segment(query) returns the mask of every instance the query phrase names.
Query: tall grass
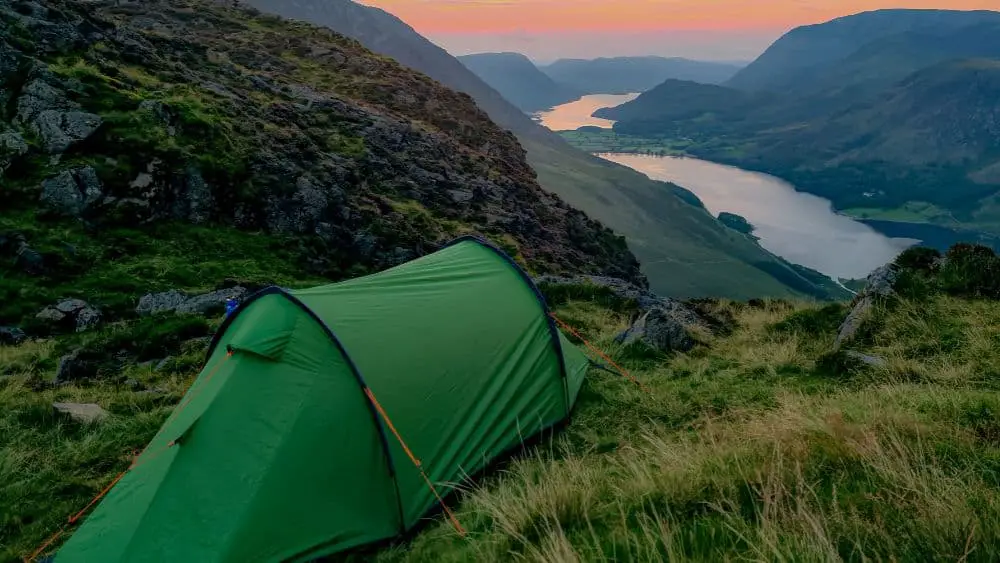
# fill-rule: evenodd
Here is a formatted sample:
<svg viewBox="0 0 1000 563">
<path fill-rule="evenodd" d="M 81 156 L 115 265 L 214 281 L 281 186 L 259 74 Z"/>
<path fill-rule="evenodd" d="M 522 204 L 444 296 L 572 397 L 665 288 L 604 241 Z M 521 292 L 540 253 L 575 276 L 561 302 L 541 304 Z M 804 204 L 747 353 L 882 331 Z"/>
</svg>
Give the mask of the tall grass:
<svg viewBox="0 0 1000 563">
<path fill-rule="evenodd" d="M 464 499 L 457 515 L 471 533 L 462 540 L 444 524 L 434 527 L 409 544 L 379 554 L 382 561 L 735 561 L 992 561 L 1000 558 L 1000 403 L 983 374 L 1000 366 L 995 327 L 1000 303 L 961 301 L 943 297 L 930 303 L 908 304 L 879 313 L 867 352 L 889 356 L 887 367 L 833 375 L 817 367 L 835 337 L 836 316 L 815 306 L 771 304 L 753 309 L 728 302 L 717 306 L 732 311 L 737 325 L 731 335 L 714 338 L 707 347 L 670 358 L 631 358 L 610 341 L 627 319 L 585 303 L 568 303 L 559 314 L 574 321 L 626 364 L 652 391 L 651 397 L 613 376 L 595 372 L 589 379 L 571 429 L 501 473 L 483 478 Z M 954 333 L 961 336 L 956 346 L 927 345 Z M 920 369 L 925 378 L 902 377 L 904 367 Z"/>
<path fill-rule="evenodd" d="M 630 323 L 629 312 L 567 296 L 556 312 L 640 379 L 648 392 L 621 377 L 593 369 L 582 391 L 571 425 L 528 455 L 478 479 L 452 504 L 468 535 L 460 538 L 446 521 L 433 521 L 412 540 L 383 550 L 343 558 L 384 561 L 738 561 L 992 561 L 1000 559 L 1000 379 L 1000 303 L 940 296 L 917 303 L 902 302 L 877 310 L 856 344 L 861 351 L 887 359 L 883 367 L 832 368 L 822 360 L 830 349 L 844 307 L 765 302 L 751 306 L 728 302 L 703 305 L 706 312 L 723 321 L 721 330 L 699 334 L 700 345 L 686 354 L 664 355 L 617 345 L 613 337 Z M 161 394 L 138 394 L 107 382 L 90 386 L 32 387 L 52 366 L 53 343 L 36 342 L 0 351 L 0 395 L 0 552 L 8 560 L 29 551 L 127 464 L 129 453 L 150 438 L 180 395 L 197 362 L 189 362 L 188 373 L 163 374 L 132 367 L 129 376 Z M 98 402 L 113 414 L 103 422 L 84 426 L 54 416 L 52 400 Z"/>
</svg>

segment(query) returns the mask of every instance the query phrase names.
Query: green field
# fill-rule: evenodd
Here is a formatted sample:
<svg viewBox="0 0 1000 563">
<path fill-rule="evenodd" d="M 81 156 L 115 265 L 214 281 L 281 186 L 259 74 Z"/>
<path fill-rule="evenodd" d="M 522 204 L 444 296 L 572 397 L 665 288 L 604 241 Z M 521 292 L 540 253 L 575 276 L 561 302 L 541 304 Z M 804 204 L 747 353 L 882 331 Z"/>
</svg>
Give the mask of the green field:
<svg viewBox="0 0 1000 563">
<path fill-rule="evenodd" d="M 559 133 L 564 139 L 575 147 L 590 153 L 598 153 L 611 152 L 648 154 L 664 156 L 682 156 L 686 154 L 684 149 L 690 145 L 690 141 L 648 138 L 639 136 L 618 134 L 611 129 L 605 129 L 598 131 L 585 129 L 573 131 L 563 131 Z"/>
<path fill-rule="evenodd" d="M 859 219 L 864 219 L 918 223 L 929 223 L 943 225 L 949 224 L 954 225 L 958 223 L 950 212 L 931 203 L 911 201 L 898 208 L 888 209 L 858 207 L 841 210 L 840 213 Z"/>
</svg>

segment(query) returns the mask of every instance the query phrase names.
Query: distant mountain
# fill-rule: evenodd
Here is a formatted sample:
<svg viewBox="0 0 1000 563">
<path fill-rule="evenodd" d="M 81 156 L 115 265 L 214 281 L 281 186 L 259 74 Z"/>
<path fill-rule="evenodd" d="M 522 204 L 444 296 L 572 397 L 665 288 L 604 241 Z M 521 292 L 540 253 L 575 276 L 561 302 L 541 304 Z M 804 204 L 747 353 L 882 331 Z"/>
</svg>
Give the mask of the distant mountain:
<svg viewBox="0 0 1000 563">
<path fill-rule="evenodd" d="M 796 170 L 798 176 L 813 176 L 811 182 L 820 193 L 848 205 L 871 207 L 895 207 L 910 201 L 928 202 L 952 211 L 959 220 L 985 220 L 984 204 L 993 212 L 999 209 L 993 202 L 1000 192 L 1000 147 L 1000 59 L 971 59 L 939 63 L 912 74 L 868 103 L 859 104 L 825 119 L 812 121 L 792 130 L 765 136 L 757 150 L 760 159 Z M 1000 213 L 989 222 L 1000 223 Z"/>
<path fill-rule="evenodd" d="M 558 83 L 565 84 L 588 94 L 620 94 L 646 91 L 668 79 L 686 80 L 709 84 L 719 84 L 731 78 L 741 67 L 735 64 L 697 61 L 680 58 L 667 58 L 654 56 L 637 57 L 600 58 L 591 60 L 575 59 L 561 59 L 540 69 Z"/>
<path fill-rule="evenodd" d="M 505 99 L 524 111 L 530 113 L 548 109 L 580 98 L 582 94 L 571 87 L 559 84 L 543 73 L 526 56 L 516 53 L 483 53 L 457 57 L 459 61 L 490 86 L 500 93 Z"/>
<path fill-rule="evenodd" d="M 941 37 L 953 36 L 955 30 L 983 24 L 1000 24 L 1000 12 L 988 11 L 915 10 L 899 9 L 888 9 L 861 13 L 836 19 L 825 23 L 799 27 L 782 36 L 757 59 L 726 82 L 727 86 L 747 90 L 769 90 L 775 92 L 797 92 L 811 89 L 817 77 L 822 77 L 826 67 L 857 53 L 859 49 L 881 39 L 905 33 Z M 885 69 L 892 71 L 891 65 L 885 65 Z"/>
<path fill-rule="evenodd" d="M 725 87 L 670 80 L 623 106 L 601 110 L 594 115 L 617 120 L 614 130 L 623 134 L 684 139 L 690 153 L 711 160 L 771 173 L 791 182 L 801 189 L 829 198 L 840 209 L 859 208 L 914 220 L 966 226 L 1000 234 L 1000 58 L 949 59 L 922 68 L 885 88 L 877 87 L 884 79 L 878 75 L 836 95 L 828 92 L 802 96 L 740 91 Z M 944 58 L 938 50 L 927 53 L 927 61 Z"/>
<path fill-rule="evenodd" d="M 698 200 L 691 193 L 670 184 L 654 181 L 636 171 L 581 152 L 519 110 L 448 53 L 423 37 L 396 17 L 380 9 L 364 6 L 349 0 L 241 0 L 259 10 L 328 27 L 354 39 L 373 50 L 421 72 L 455 90 L 468 94 L 496 123 L 516 134 L 542 187 L 626 237 L 630 248 L 640 259 L 653 291 L 678 297 L 721 296 L 744 298 L 767 296 L 829 296 L 828 291 L 808 275 L 721 224 L 704 209 L 689 202 Z"/>
</svg>

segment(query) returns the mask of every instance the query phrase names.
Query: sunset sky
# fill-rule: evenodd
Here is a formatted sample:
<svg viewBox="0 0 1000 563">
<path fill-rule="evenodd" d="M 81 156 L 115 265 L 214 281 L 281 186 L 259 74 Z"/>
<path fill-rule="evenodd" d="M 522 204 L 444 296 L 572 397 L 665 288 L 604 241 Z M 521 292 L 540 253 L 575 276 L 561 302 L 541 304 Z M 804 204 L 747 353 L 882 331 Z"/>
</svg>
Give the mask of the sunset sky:
<svg viewBox="0 0 1000 563">
<path fill-rule="evenodd" d="M 518 51 L 542 61 L 560 57 L 584 57 L 652 54 L 710 59 L 752 59 L 781 34 L 798 25 L 821 22 L 847 14 L 882 8 L 1000 9 L 1000 0 L 760 0 L 359 0 L 366 4 L 380 7 L 398 16 L 420 32 L 454 54 L 488 51 Z"/>
</svg>

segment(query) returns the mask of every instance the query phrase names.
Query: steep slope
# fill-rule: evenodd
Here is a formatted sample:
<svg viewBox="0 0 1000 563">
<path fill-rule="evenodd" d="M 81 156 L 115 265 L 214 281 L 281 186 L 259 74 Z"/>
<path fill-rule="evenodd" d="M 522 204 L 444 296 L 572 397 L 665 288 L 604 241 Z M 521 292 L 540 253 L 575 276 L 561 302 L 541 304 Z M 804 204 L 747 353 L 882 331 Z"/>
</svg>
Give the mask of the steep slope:
<svg viewBox="0 0 1000 563">
<path fill-rule="evenodd" d="M 456 90 L 470 94 L 497 124 L 516 133 L 543 188 L 553 193 L 625 236 L 641 262 L 652 286 L 662 293 L 680 296 L 713 296 L 750 297 L 762 295 L 803 295 L 828 296 L 827 291 L 799 275 L 789 264 L 770 254 L 744 237 L 734 235 L 704 210 L 688 203 L 692 196 L 677 197 L 678 187 L 652 180 L 632 170 L 580 152 L 512 106 L 453 57 L 386 12 L 344 0 L 242 0 L 246 4 L 268 12 L 329 27 L 355 39 L 375 51 L 395 59 Z"/>
<path fill-rule="evenodd" d="M 557 83 L 543 73 L 525 56 L 517 53 L 483 53 L 457 57 L 459 61 L 510 102 L 527 113 L 536 112 L 578 99 L 582 95 L 574 89 Z"/>
<path fill-rule="evenodd" d="M 751 91 L 796 92 L 809 88 L 811 78 L 822 74 L 819 68 L 846 58 L 868 43 L 897 34 L 912 32 L 934 35 L 948 35 L 957 28 L 987 23 L 1000 23 L 1000 12 L 985 11 L 919 10 L 890 9 L 867 12 L 835 19 L 825 23 L 799 27 L 782 36 L 757 59 L 726 82 L 727 86 Z"/>
<path fill-rule="evenodd" d="M 0 210 L 0 251 L 4 259 L 0 287 L 0 324 L 17 321 L 49 299 L 88 293 L 87 263 L 95 259 L 128 262 L 129 250 L 120 246 L 123 232 L 133 231 L 135 240 L 161 240 L 163 252 L 194 223 L 199 232 L 265 232 L 288 247 L 289 258 L 310 275 L 335 279 L 400 263 L 464 233 L 479 232 L 492 238 L 533 271 L 603 271 L 645 282 L 624 240 L 539 187 L 514 135 L 495 126 L 472 100 L 326 29 L 191 0 L 153 0 L 137 5 L 53 0 L 38 4 L 2 0 L 0 60 L 17 70 L 3 75 L 1 86 L 10 100 L 2 116 L 4 206 Z M 196 279 L 195 265 L 179 270 L 153 268 L 122 278 L 117 295 L 99 297 L 113 302 L 114 314 L 126 314 L 138 293 L 170 280 L 190 288 L 220 282 L 227 276 L 241 276 L 238 267 L 214 279 Z M 236 243 L 227 253 L 240 257 L 248 250 Z M 84 247 L 62 245 L 67 240 L 83 240 Z"/>
<path fill-rule="evenodd" d="M 1000 59 L 973 59 L 945 62 L 916 72 L 869 103 L 856 105 L 840 113 L 763 141 L 759 153 L 763 159 L 794 169 L 797 177 L 813 176 L 812 184 L 818 192 L 846 206 L 873 207 L 897 207 L 909 201 L 928 202 L 952 211 L 958 220 L 971 221 L 976 218 L 1000 224 L 1000 217 L 995 208 L 983 210 L 983 199 L 995 196 L 1000 190 L 1000 179 L 989 173 L 1000 161 Z"/>
<path fill-rule="evenodd" d="M 682 58 L 646 57 L 626 57 L 600 58 L 592 60 L 574 59 L 560 59 L 549 65 L 541 67 L 542 71 L 558 82 L 575 88 L 587 94 L 620 94 L 646 91 L 669 79 L 685 80 L 708 84 L 722 83 L 734 76 L 741 67 L 733 64 L 690 60 Z"/>
</svg>

